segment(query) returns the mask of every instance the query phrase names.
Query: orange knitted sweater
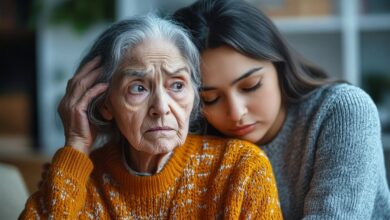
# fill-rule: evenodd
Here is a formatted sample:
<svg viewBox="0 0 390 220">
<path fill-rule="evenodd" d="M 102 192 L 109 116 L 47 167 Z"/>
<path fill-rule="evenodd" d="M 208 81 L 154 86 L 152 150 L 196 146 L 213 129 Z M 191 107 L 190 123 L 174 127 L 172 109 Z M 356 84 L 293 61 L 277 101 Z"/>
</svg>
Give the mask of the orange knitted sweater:
<svg viewBox="0 0 390 220">
<path fill-rule="evenodd" d="M 136 176 L 132 174 L 125 168 L 122 151 L 118 146 L 107 145 L 92 152 L 90 157 L 70 147 L 64 147 L 55 154 L 48 176 L 40 190 L 30 197 L 20 217 L 22 219 L 177 219 L 276 219 L 282 218 L 275 181 L 270 163 L 265 155 L 258 147 L 246 141 L 189 135 L 184 145 L 176 148 L 164 167 L 159 173 L 151 176 Z"/>
</svg>

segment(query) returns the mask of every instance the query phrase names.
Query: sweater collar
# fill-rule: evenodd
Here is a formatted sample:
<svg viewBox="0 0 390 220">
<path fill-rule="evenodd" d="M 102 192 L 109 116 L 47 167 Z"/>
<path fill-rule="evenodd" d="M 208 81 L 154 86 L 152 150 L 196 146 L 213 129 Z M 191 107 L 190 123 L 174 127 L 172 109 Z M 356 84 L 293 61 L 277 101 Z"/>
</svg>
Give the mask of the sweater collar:
<svg viewBox="0 0 390 220">
<path fill-rule="evenodd" d="M 184 145 L 175 148 L 171 156 L 161 171 L 155 175 L 147 176 L 140 176 L 129 173 L 124 164 L 123 165 L 122 150 L 118 145 L 107 145 L 105 152 L 101 152 L 105 155 L 102 155 L 103 163 L 102 163 L 104 170 L 111 174 L 115 182 L 117 182 L 122 189 L 132 194 L 143 196 L 152 196 L 167 191 L 170 186 L 181 176 L 186 165 L 189 159 L 196 151 L 200 144 L 199 140 L 196 136 L 188 135 Z"/>
</svg>

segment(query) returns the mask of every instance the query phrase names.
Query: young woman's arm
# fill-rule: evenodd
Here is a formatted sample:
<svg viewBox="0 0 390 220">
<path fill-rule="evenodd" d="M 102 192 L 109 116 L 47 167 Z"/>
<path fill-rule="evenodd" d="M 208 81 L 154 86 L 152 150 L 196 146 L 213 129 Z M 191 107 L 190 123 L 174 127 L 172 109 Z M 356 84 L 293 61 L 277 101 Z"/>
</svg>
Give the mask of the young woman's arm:
<svg viewBox="0 0 390 220">
<path fill-rule="evenodd" d="M 309 191 L 305 199 L 304 208 L 304 215 L 305 219 L 314 219 L 318 218 L 331 219 L 371 219 L 375 200 L 381 185 L 386 178 L 383 157 L 383 151 L 381 141 L 380 124 L 377 110 L 374 104 L 367 94 L 357 88 L 349 87 L 347 88 L 336 90 L 329 101 L 327 112 L 324 118 L 318 138 L 312 177 Z"/>
</svg>

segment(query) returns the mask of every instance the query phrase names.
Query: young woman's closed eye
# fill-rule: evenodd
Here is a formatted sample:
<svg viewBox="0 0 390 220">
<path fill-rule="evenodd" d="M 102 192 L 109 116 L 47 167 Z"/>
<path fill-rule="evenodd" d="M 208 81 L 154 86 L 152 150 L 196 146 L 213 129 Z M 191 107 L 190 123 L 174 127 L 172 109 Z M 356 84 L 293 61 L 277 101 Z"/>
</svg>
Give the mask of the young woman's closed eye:
<svg viewBox="0 0 390 220">
<path fill-rule="evenodd" d="M 254 80 L 251 82 L 246 83 L 249 85 L 244 84 L 241 89 L 244 92 L 249 92 L 247 93 L 255 91 L 261 87 L 262 86 L 262 82 L 261 79 L 257 79 L 259 80 Z"/>
</svg>

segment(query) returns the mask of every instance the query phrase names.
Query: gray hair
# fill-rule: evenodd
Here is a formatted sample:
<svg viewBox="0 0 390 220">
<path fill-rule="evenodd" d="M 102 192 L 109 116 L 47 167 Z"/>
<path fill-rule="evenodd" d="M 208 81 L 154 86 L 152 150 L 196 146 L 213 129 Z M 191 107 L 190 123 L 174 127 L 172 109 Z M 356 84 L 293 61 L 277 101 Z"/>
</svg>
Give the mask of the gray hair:
<svg viewBox="0 0 390 220">
<path fill-rule="evenodd" d="M 181 54 L 186 61 L 191 71 L 191 79 L 195 97 L 193 109 L 190 118 L 190 124 L 192 125 L 197 121 L 200 111 L 200 100 L 198 91 L 200 84 L 199 54 L 197 49 L 190 39 L 188 34 L 184 29 L 170 21 L 159 18 L 153 15 L 135 17 L 117 22 L 113 24 L 99 36 L 81 62 L 78 69 L 94 58 L 100 55 L 101 59 L 100 64 L 103 69 L 102 75 L 97 79 L 95 83 L 110 83 L 125 53 L 131 51 L 131 49 L 149 39 L 163 39 L 173 43 L 179 50 Z M 108 122 L 101 116 L 98 108 L 99 104 L 105 99 L 106 92 L 93 100 L 88 107 L 88 115 L 90 123 L 95 127 L 98 133 L 97 138 L 109 139 L 121 136 L 114 122 Z"/>
</svg>

